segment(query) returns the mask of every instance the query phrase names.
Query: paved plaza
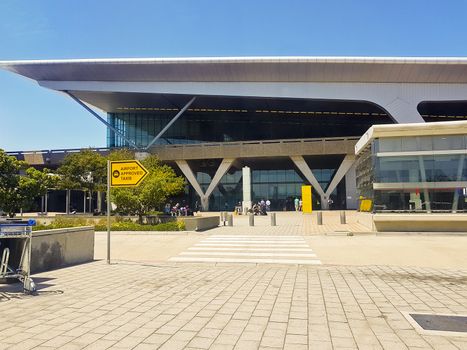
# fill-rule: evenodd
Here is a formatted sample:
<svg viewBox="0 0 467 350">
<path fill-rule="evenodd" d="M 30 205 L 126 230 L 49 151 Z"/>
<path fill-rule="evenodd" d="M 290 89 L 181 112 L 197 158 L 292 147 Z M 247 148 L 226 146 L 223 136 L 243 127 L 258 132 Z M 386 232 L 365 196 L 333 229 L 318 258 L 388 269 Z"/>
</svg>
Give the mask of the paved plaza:
<svg viewBox="0 0 467 350">
<path fill-rule="evenodd" d="M 467 337 L 420 335 L 409 323 L 401 313 L 411 311 L 456 314 L 467 314 L 467 271 L 375 266 L 370 267 L 227 264 L 200 264 L 172 263 L 148 264 L 119 262 L 111 265 L 99 261 L 92 263 L 35 275 L 41 289 L 37 297 L 9 294 L 9 301 L 2 297 L 0 319 L 2 330 L 0 334 L 0 348 L 21 349 L 83 349 L 157 349 L 282 349 L 467 349 Z"/>
<path fill-rule="evenodd" d="M 356 233 L 352 237 L 329 229 L 327 233 L 307 233 L 308 226 L 298 224 L 303 217 L 294 214 L 278 218 L 278 226 L 270 228 L 265 220 L 252 228 L 236 219 L 237 226 L 219 228 L 201 233 L 186 232 L 174 233 L 112 233 L 112 265 L 105 264 L 105 233 L 96 233 L 96 262 L 41 273 L 34 276 L 39 288 L 38 296 L 30 296 L 19 293 L 17 284 L 0 287 L 0 349 L 312 349 L 467 349 L 467 336 L 460 334 L 440 334 L 420 332 L 404 316 L 409 312 L 467 315 L 467 263 L 465 251 L 467 237 L 442 235 L 380 236 Z"/>
</svg>

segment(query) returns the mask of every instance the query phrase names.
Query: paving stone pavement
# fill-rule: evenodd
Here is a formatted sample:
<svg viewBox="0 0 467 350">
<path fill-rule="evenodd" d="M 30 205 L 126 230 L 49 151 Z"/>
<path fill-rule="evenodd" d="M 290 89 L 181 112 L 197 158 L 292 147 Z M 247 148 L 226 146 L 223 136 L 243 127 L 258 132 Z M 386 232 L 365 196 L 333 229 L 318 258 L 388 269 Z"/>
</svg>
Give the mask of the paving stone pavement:
<svg viewBox="0 0 467 350">
<path fill-rule="evenodd" d="M 224 234 L 230 232 L 236 232 L 241 229 L 242 234 L 284 235 L 317 235 L 338 232 L 369 232 L 372 230 L 358 222 L 358 213 L 354 211 L 346 211 L 346 224 L 340 224 L 340 211 L 323 211 L 323 225 L 317 225 L 317 211 L 310 214 L 304 214 L 301 212 L 277 212 L 276 215 L 277 226 L 271 226 L 270 221 L 270 215 L 266 216 L 254 216 L 254 226 L 250 228 L 249 223 L 248 216 L 244 215 L 233 215 L 233 227 L 221 226 L 215 229 L 209 230 L 209 234 Z M 220 213 L 202 213 L 203 216 L 218 216 Z"/>
<path fill-rule="evenodd" d="M 454 270 L 376 266 L 357 267 L 335 266 L 164 263 L 157 264 L 119 263 L 108 265 L 101 261 L 34 275 L 40 287 L 39 296 L 25 296 L 13 292 L 0 294 L 0 349 L 236 349 L 467 349 L 467 337 L 420 335 L 400 312 L 407 311 L 467 314 L 467 270 Z"/>
</svg>

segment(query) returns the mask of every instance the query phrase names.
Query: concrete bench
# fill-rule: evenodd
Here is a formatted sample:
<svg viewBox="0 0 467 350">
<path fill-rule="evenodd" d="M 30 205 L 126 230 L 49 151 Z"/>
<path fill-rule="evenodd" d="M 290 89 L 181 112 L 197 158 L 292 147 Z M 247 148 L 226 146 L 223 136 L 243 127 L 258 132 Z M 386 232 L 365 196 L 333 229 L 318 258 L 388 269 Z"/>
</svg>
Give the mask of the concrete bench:
<svg viewBox="0 0 467 350">
<path fill-rule="evenodd" d="M 85 226 L 80 227 L 46 230 L 33 232 L 31 262 L 31 272 L 33 273 L 55 269 L 63 267 L 93 261 L 94 259 L 94 226 Z"/>
<path fill-rule="evenodd" d="M 431 213 L 433 214 L 373 214 L 374 227 L 375 226 L 377 232 L 439 232 L 467 232 L 467 214 Z"/>
<path fill-rule="evenodd" d="M 189 231 L 202 231 L 214 228 L 219 226 L 220 222 L 220 216 L 208 216 L 204 217 L 200 216 L 196 216 L 194 217 L 180 217 L 177 219 L 184 221 L 185 225 L 185 229 Z"/>
</svg>

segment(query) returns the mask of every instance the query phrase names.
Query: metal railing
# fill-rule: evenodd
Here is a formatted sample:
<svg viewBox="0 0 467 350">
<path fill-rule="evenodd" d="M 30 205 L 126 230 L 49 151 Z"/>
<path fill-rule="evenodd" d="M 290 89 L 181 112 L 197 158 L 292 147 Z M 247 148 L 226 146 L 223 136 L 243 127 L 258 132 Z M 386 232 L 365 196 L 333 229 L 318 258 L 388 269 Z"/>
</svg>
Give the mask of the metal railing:
<svg viewBox="0 0 467 350">
<path fill-rule="evenodd" d="M 196 143 L 184 144 L 174 144 L 160 145 L 154 146 L 150 149 L 185 149 L 199 147 L 206 148 L 223 146 L 221 147 L 236 146 L 261 145 L 286 144 L 293 144 L 316 143 L 323 143 L 337 141 L 357 141 L 361 138 L 357 136 L 358 137 L 337 137 L 315 138 L 286 139 L 264 140 L 235 141 L 219 142 Z"/>
<path fill-rule="evenodd" d="M 323 143 L 331 141 L 358 141 L 360 137 L 328 137 L 324 138 L 312 138 L 290 139 L 262 140 L 240 141 L 216 142 L 181 144 L 172 144 L 151 146 L 151 150 L 164 149 L 174 149 L 200 147 L 231 146 L 256 145 L 287 144 L 315 143 L 319 142 Z M 6 153 L 11 156 L 38 155 L 65 155 L 80 152 L 84 150 L 89 150 L 104 153 L 124 147 L 98 147 L 96 148 L 82 148 L 60 149 L 42 150 L 20 151 L 7 151 Z"/>
<path fill-rule="evenodd" d="M 36 155 L 63 155 L 75 153 L 78 153 L 84 150 L 89 150 L 103 153 L 112 151 L 112 150 L 116 148 L 101 147 L 103 148 L 83 148 L 61 149 L 44 150 L 22 151 L 7 151 L 6 154 L 13 156 Z"/>
</svg>

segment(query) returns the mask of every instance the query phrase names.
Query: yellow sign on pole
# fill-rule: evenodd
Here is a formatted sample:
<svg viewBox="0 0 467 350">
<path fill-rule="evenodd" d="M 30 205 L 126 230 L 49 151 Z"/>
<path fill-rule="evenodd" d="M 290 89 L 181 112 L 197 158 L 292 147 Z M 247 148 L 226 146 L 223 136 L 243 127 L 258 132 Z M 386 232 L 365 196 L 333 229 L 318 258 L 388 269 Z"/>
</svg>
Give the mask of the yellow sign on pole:
<svg viewBox="0 0 467 350">
<path fill-rule="evenodd" d="M 312 211 L 312 186 L 307 185 L 303 185 L 305 186 L 302 186 L 302 212 L 305 213 L 311 213 Z"/>
<path fill-rule="evenodd" d="M 107 159 L 107 264 L 110 264 L 111 242 L 110 232 L 111 224 L 110 222 L 111 210 L 110 187 L 133 187 L 138 186 L 149 173 L 139 161 L 135 160 L 111 161 Z"/>
<path fill-rule="evenodd" d="M 129 187 L 138 186 L 141 182 L 148 174 L 148 172 L 140 162 L 136 160 L 127 160 L 123 161 L 111 161 L 110 164 L 110 187 Z"/>
</svg>

